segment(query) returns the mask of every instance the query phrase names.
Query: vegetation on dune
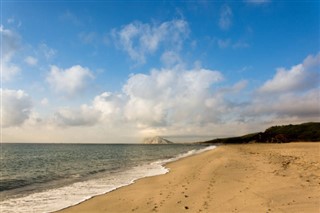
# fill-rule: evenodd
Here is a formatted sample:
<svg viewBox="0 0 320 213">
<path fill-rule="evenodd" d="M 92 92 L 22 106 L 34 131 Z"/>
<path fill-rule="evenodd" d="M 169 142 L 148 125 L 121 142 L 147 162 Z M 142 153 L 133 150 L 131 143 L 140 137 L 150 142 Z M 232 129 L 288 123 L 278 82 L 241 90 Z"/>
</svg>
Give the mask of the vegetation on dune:
<svg viewBox="0 0 320 213">
<path fill-rule="evenodd" d="M 310 123 L 305 123 L 297 125 L 293 125 L 273 126 L 267 129 L 263 132 L 254 133 L 238 137 L 220 138 L 208 141 L 201 142 L 207 144 L 216 143 L 235 144 L 259 142 L 262 143 L 284 143 L 288 142 L 309 141 L 311 142 L 316 141 L 320 141 L 320 122 L 308 122 Z"/>
</svg>

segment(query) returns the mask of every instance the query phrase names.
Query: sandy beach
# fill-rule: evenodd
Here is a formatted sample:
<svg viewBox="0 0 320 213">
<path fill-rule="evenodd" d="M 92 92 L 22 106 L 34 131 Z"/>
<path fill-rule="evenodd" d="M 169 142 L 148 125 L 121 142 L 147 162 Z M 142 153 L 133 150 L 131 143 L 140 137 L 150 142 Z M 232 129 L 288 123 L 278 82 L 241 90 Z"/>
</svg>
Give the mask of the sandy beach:
<svg viewBox="0 0 320 213">
<path fill-rule="evenodd" d="M 99 212 L 117 213 L 122 212 L 161 212 L 165 213 L 190 212 L 194 213 L 199 212 L 277 212 L 320 212 L 320 143 L 290 143 L 286 144 L 258 144 L 236 145 L 224 145 L 212 150 L 165 165 L 171 171 L 164 175 L 141 179 L 128 186 L 120 188 L 104 195 L 98 196 L 72 207 L 59 211 L 60 213 Z"/>
</svg>

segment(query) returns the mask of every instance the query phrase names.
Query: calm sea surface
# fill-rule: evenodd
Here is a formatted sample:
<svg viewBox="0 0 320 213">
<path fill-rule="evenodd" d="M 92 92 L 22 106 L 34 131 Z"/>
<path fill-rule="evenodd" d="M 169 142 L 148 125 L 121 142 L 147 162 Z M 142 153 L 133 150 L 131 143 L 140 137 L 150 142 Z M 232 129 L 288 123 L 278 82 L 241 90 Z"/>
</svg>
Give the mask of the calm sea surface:
<svg viewBox="0 0 320 213">
<path fill-rule="evenodd" d="M 131 183 L 135 180 L 144 177 L 167 173 L 167 169 L 162 164 L 212 148 L 201 145 L 146 145 L 112 144 L 0 144 L 1 151 L 0 158 L 0 213 L 11 212 L 49 212 L 61 209 L 78 203 L 98 194 L 102 194 Z"/>
</svg>

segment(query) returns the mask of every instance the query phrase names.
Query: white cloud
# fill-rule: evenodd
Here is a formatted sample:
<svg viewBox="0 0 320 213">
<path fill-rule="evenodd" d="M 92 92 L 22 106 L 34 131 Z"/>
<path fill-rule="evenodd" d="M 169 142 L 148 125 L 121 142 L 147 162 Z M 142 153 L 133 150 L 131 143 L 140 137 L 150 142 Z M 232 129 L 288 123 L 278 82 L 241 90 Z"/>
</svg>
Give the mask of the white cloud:
<svg viewBox="0 0 320 213">
<path fill-rule="evenodd" d="M 37 65 L 38 61 L 35 57 L 29 56 L 27 56 L 24 61 L 25 61 L 25 63 L 29 64 L 27 65 L 33 66 Z"/>
<path fill-rule="evenodd" d="M 290 122 L 294 122 L 319 121 L 320 109 L 320 98 L 319 94 L 320 78 L 319 74 L 320 62 L 320 53 L 314 56 L 310 54 L 302 63 L 291 67 L 288 71 L 284 68 L 278 69 L 275 75 L 272 79 L 266 81 L 256 92 L 252 98 L 253 99 L 239 110 L 238 114 L 242 119 L 247 121 L 252 120 L 263 122 L 270 122 L 273 124 L 286 121 Z"/>
<path fill-rule="evenodd" d="M 204 105 L 206 99 L 213 97 L 209 89 L 213 84 L 222 80 L 222 76 L 220 72 L 216 71 L 199 68 L 200 69 L 188 70 L 176 70 L 172 69 L 152 70 L 149 75 L 141 74 L 131 75 L 123 89 L 125 94 L 129 97 L 125 109 L 125 115 L 128 120 L 132 122 L 136 122 L 140 127 L 169 126 L 175 123 L 192 124 L 206 122 L 210 116 L 214 111 L 209 112 L 211 109 Z"/>
<path fill-rule="evenodd" d="M 134 22 L 127 25 L 123 27 L 119 30 L 115 28 L 112 32 L 114 38 L 119 44 L 122 49 L 127 52 L 131 59 L 139 64 L 142 64 L 146 62 L 146 56 L 153 53 L 159 49 L 160 45 L 164 45 L 166 48 L 171 49 L 179 50 L 182 45 L 182 41 L 188 36 L 189 32 L 189 27 L 187 22 L 183 20 L 171 20 L 173 21 L 164 22 L 160 24 L 147 24 L 139 22 Z"/>
<path fill-rule="evenodd" d="M 47 81 L 50 85 L 52 89 L 58 93 L 64 94 L 70 97 L 77 95 L 81 92 L 82 92 L 87 88 L 89 80 L 93 79 L 93 75 L 91 71 L 87 68 L 85 68 L 79 65 L 76 65 L 64 70 L 56 66 L 51 66 L 51 68 L 50 72 L 47 77 Z"/>
<path fill-rule="evenodd" d="M 20 47 L 20 40 L 21 40 L 19 35 L 8 29 L 5 29 L 1 24 L 0 29 L 0 31 L 2 39 L 2 48 L 1 46 L 2 52 L 2 59 L 6 61 L 10 61 L 13 55 Z"/>
<path fill-rule="evenodd" d="M 236 82 L 229 86 L 222 85 L 223 77 L 221 72 L 210 69 L 204 69 L 199 62 L 193 69 L 187 69 L 178 61 L 172 66 L 160 69 L 154 69 L 147 73 L 132 74 L 128 78 L 121 91 L 117 93 L 105 92 L 98 95 L 90 102 L 74 108 L 59 108 L 49 119 L 42 119 L 35 113 L 31 111 L 31 99 L 22 91 L 14 91 L 10 97 L 18 102 L 17 107 L 12 107 L 13 103 L 5 109 L 13 109 L 12 113 L 8 111 L 3 114 L 8 117 L 5 126 L 22 125 L 26 136 L 33 126 L 41 128 L 47 133 L 45 128 L 51 128 L 54 138 L 58 133 L 61 140 L 73 138 L 77 141 L 82 141 L 90 139 L 104 143 L 110 137 L 117 138 L 124 135 L 130 137 L 159 135 L 174 136 L 205 136 L 209 138 L 243 134 L 255 131 L 261 131 L 268 126 L 289 123 L 297 123 L 319 120 L 320 107 L 319 86 L 319 75 L 314 81 L 307 73 L 317 73 L 319 69 L 319 54 L 309 56 L 301 63 L 285 71 L 283 75 L 276 73 L 274 77 L 267 81 L 251 95 L 252 91 L 248 91 L 248 81 L 244 80 Z M 79 91 L 81 87 L 73 86 L 65 86 L 66 82 L 70 83 L 70 79 L 91 79 L 92 75 L 89 70 L 80 66 L 75 66 L 65 70 L 53 66 L 49 76 L 53 78 L 59 92 L 67 94 L 67 91 Z M 279 86 L 280 79 L 285 78 L 285 85 Z M 299 70 L 299 78 L 295 77 L 295 70 Z M 40 102 L 47 106 L 48 101 L 44 99 Z M 174 52 L 167 52 L 168 56 L 175 56 Z M 75 133 L 83 130 L 81 137 Z M 276 88 L 264 86 L 272 84 L 278 88 Z M 80 86 L 84 84 L 82 80 L 78 80 Z M 294 84 L 286 83 L 293 80 Z M 42 138 L 47 138 L 44 133 Z M 305 82 L 309 82 L 308 87 Z"/>
<path fill-rule="evenodd" d="M 13 79 L 20 71 L 20 67 L 13 63 L 12 64 L 12 59 L 17 50 L 20 48 L 20 40 L 21 40 L 19 35 L 8 29 L 5 29 L 1 24 L 0 29 L 0 35 L 2 38 L 2 45 L 1 49 L 2 51 L 1 60 L 2 76 L 2 80 L 5 81 L 9 81 Z"/>
<path fill-rule="evenodd" d="M 233 15 L 231 8 L 227 5 L 223 5 L 220 10 L 220 12 L 219 25 L 222 30 L 227 30 L 231 27 L 232 23 L 232 19 Z"/>
<path fill-rule="evenodd" d="M 276 74 L 272 79 L 267 81 L 259 88 L 259 92 L 264 93 L 270 93 L 277 94 L 280 92 L 286 92 L 303 91 L 314 87 L 315 86 L 320 84 L 320 77 L 319 73 L 320 65 L 320 52 L 315 56 L 310 55 L 306 58 L 303 63 L 294 66 L 287 70 L 284 68 L 278 68 Z"/>
<path fill-rule="evenodd" d="M 270 113 L 274 113 L 278 116 L 284 117 L 285 116 L 303 117 L 311 119 L 315 118 L 320 115 L 320 104 L 319 91 L 318 89 L 314 89 L 309 91 L 303 95 L 292 94 L 284 95 L 276 102 L 273 102 L 270 107 L 269 110 Z"/>
<path fill-rule="evenodd" d="M 129 126 L 137 131 L 146 131 L 147 128 L 151 131 L 157 131 L 162 128 L 169 128 L 173 125 L 195 125 L 209 123 L 220 115 L 224 107 L 211 104 L 205 104 L 210 100 L 217 98 L 216 102 L 223 102 L 220 96 L 214 93 L 211 87 L 223 79 L 222 74 L 218 71 L 204 69 L 200 67 L 189 70 L 185 70 L 178 66 L 171 69 L 152 70 L 149 74 L 139 74 L 131 75 L 126 83 L 123 87 L 123 92 L 118 94 L 105 92 L 95 97 L 90 105 L 85 105 L 78 109 L 61 109 L 55 113 L 54 123 L 67 126 L 76 126 L 100 124 L 109 126 L 113 128 L 117 126 L 120 128 L 124 125 Z"/>
<path fill-rule="evenodd" d="M 247 106 L 242 108 L 240 115 L 248 119 L 252 119 L 265 122 L 268 121 L 279 121 L 281 118 L 286 119 L 290 118 L 291 119 L 300 120 L 300 122 L 319 120 L 320 110 L 320 101 L 319 92 L 318 88 L 316 89 L 312 89 L 302 94 L 292 93 L 287 94 L 279 93 L 277 97 L 263 96 L 259 96 L 254 98 L 251 103 Z"/>
<path fill-rule="evenodd" d="M 80 109 L 76 109 L 64 108 L 57 111 L 54 115 L 54 123 L 61 126 L 90 126 L 94 125 L 98 122 L 100 118 L 100 114 L 97 111 L 86 105 L 81 105 Z"/>
<path fill-rule="evenodd" d="M 52 119 L 51 118 L 51 123 L 54 125 L 67 127 L 68 126 L 93 126 L 99 124 L 106 126 L 110 126 L 115 127 L 118 123 L 121 126 L 125 125 L 125 120 L 123 114 L 123 109 L 125 105 L 125 100 L 122 94 L 115 94 L 108 92 L 104 92 L 94 98 L 90 105 L 85 104 L 78 108 L 62 108 L 56 111 Z"/>
<path fill-rule="evenodd" d="M 20 67 L 18 67 L 18 66 L 14 64 L 9 62 L 3 61 L 3 64 L 1 65 L 2 71 L 2 80 L 5 81 L 11 81 L 19 72 L 20 74 Z"/>
<path fill-rule="evenodd" d="M 104 118 L 108 118 L 112 116 L 112 117 L 119 116 L 121 115 L 123 106 L 125 102 L 123 95 L 119 94 L 114 94 L 109 92 L 105 92 L 95 97 L 92 104 L 95 110 L 101 112 L 104 117 Z"/>
<path fill-rule="evenodd" d="M 32 105 L 32 101 L 28 94 L 21 90 L 8 90 L 6 89 L 2 90 L 1 88 L 2 104 L 2 121 L 1 126 L 3 127 L 18 126 L 24 123 L 29 117 L 31 113 Z"/>
</svg>

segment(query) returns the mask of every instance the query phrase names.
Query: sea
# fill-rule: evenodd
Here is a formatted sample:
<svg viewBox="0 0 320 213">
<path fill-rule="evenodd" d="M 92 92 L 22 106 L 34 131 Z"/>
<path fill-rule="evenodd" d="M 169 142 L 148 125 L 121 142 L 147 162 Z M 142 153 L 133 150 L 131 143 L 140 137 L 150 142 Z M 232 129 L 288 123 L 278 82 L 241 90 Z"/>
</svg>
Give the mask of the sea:
<svg viewBox="0 0 320 213">
<path fill-rule="evenodd" d="M 194 145 L 185 144 L 163 145 L 127 144 L 17 144 L 11 144 L 1 143 L 0 148 L 0 213 L 23 213 L 28 212 L 39 213 L 56 211 L 82 202 L 94 196 L 109 192 L 123 186 L 129 185 L 138 179 L 167 173 L 166 163 L 211 149 L 215 148 L 215 146 Z"/>
</svg>

